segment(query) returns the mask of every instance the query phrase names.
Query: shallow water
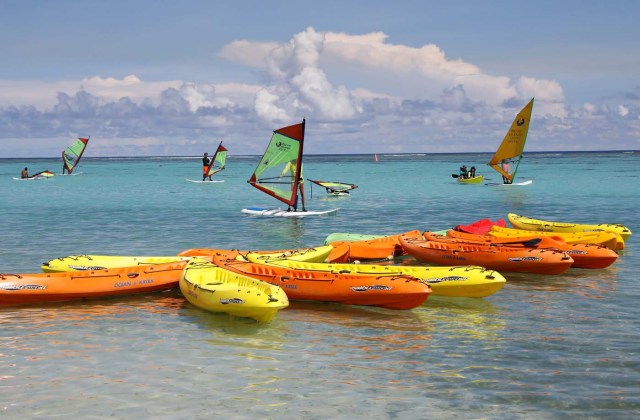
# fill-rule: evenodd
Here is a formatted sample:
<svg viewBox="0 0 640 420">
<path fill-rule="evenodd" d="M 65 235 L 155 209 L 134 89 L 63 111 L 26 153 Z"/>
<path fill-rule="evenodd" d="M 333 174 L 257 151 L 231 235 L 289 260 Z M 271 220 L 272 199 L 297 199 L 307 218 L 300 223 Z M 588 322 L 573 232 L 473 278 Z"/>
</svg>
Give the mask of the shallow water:
<svg viewBox="0 0 640 420">
<path fill-rule="evenodd" d="M 80 175 L 33 182 L 12 180 L 26 164 L 32 172 L 60 167 L 58 160 L 0 161 L 1 272 L 38 272 L 42 261 L 71 254 L 165 255 L 196 247 L 271 249 L 319 245 L 330 232 L 392 234 L 413 229 L 436 230 L 484 218 L 505 218 L 508 212 L 550 220 L 625 224 L 634 232 L 615 265 L 603 270 L 572 269 L 559 277 L 504 273 L 509 282 L 498 294 L 482 299 L 430 297 L 424 305 L 410 312 L 294 301 L 268 325 L 199 310 L 184 301 L 179 291 L 83 302 L 72 302 L 0 309 L 0 411 L 10 418 L 77 416 L 87 418 L 118 417 L 192 418 L 196 417 L 273 418 L 631 418 L 640 415 L 640 372 L 637 274 L 639 270 L 637 209 L 640 204 L 638 153 L 527 154 L 518 175 L 535 183 L 526 187 L 490 187 L 458 184 L 449 176 L 462 164 L 475 165 L 484 176 L 497 179 L 484 164 L 489 155 L 380 155 L 378 164 L 369 156 L 307 156 L 304 173 L 309 178 L 350 182 L 360 186 L 347 198 L 330 198 L 307 182 L 308 209 L 341 208 L 336 215 L 298 220 L 252 218 L 239 213 L 244 206 L 277 206 L 275 201 L 246 184 L 258 157 L 230 156 L 219 184 L 193 184 L 184 180 L 200 175 L 199 158 L 83 159 Z"/>
</svg>

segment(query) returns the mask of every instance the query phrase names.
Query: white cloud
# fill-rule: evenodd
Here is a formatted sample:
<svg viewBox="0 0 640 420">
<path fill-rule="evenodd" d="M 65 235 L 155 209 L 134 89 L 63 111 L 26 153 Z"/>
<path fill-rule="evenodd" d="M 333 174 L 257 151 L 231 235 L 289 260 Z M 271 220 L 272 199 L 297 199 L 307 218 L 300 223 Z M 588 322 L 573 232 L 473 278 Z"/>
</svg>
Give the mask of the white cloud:
<svg viewBox="0 0 640 420">
<path fill-rule="evenodd" d="M 629 108 L 626 107 L 622 105 L 619 105 L 618 108 L 618 114 L 623 117 L 627 116 L 629 113 Z"/>
<path fill-rule="evenodd" d="M 380 32 L 358 35 L 317 31 L 308 28 L 282 43 L 237 40 L 225 46 L 219 56 L 256 70 L 256 83 L 196 83 L 182 80 L 146 81 L 133 74 L 120 78 L 95 76 L 74 81 L 40 82 L 0 81 L 0 138 L 64 138 L 85 135 L 120 143 L 114 150 L 124 146 L 141 154 L 152 149 L 153 153 L 184 154 L 184 148 L 197 148 L 214 137 L 238 142 L 245 153 L 258 152 L 262 147 L 250 143 L 255 139 L 265 139 L 259 133 L 306 118 L 317 134 L 324 135 L 322 152 L 367 152 L 364 147 L 398 151 L 467 151 L 472 143 L 474 150 L 488 150 L 501 139 L 515 114 L 534 96 L 535 102 L 530 146 L 534 151 L 555 148 L 567 138 L 571 146 L 584 144 L 583 138 L 603 139 L 618 136 L 619 142 L 605 140 L 605 145 L 637 143 L 640 89 L 604 99 L 597 98 L 576 109 L 566 106 L 564 90 L 558 82 L 523 75 L 516 78 L 487 74 L 474 64 L 449 57 L 434 43 L 416 47 L 388 43 L 387 35 Z M 100 155 L 109 155 L 106 141 L 101 146 Z M 403 142 L 399 141 L 397 132 L 403 132 Z"/>
</svg>

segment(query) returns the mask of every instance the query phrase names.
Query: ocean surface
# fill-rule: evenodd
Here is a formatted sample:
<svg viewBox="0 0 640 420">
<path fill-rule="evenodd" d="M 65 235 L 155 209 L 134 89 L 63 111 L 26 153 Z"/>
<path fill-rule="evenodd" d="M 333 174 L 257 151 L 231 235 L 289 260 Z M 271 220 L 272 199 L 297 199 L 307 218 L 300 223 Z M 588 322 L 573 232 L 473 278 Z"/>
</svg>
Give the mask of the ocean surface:
<svg viewBox="0 0 640 420">
<path fill-rule="evenodd" d="M 38 273 L 43 261 L 72 254 L 169 255 L 191 247 L 278 249 L 320 245 L 331 232 L 394 234 L 414 229 L 438 230 L 484 218 L 499 219 L 511 212 L 540 219 L 588 223 L 622 223 L 634 232 L 616 263 L 602 270 L 570 269 L 565 275 L 551 276 L 503 273 L 509 282 L 497 294 L 481 299 L 430 297 L 421 308 L 405 311 L 294 301 L 269 324 L 200 311 L 184 300 L 178 290 L 123 298 L 0 308 L 0 415 L 4 418 L 304 418 L 308 419 L 525 418 L 640 418 L 640 233 L 638 211 L 640 204 L 640 153 L 527 153 L 518 172 L 519 180 L 533 179 L 531 186 L 493 187 L 457 184 L 451 176 L 463 163 L 496 182 L 501 178 L 486 165 L 489 154 L 379 155 L 379 163 L 370 155 L 305 156 L 305 177 L 358 184 L 350 197 L 329 198 L 321 189 L 306 183 L 307 209 L 341 208 L 335 215 L 303 219 L 276 219 L 245 216 L 240 209 L 255 206 L 278 207 L 278 202 L 246 184 L 259 157 L 234 156 L 231 149 L 226 170 L 215 176 L 224 183 L 199 184 L 185 181 L 201 177 L 201 158 L 84 158 L 77 170 L 83 174 L 38 181 L 15 181 L 24 165 L 33 173 L 47 169 L 60 173 L 60 159 L 0 160 L 0 273 Z"/>
</svg>

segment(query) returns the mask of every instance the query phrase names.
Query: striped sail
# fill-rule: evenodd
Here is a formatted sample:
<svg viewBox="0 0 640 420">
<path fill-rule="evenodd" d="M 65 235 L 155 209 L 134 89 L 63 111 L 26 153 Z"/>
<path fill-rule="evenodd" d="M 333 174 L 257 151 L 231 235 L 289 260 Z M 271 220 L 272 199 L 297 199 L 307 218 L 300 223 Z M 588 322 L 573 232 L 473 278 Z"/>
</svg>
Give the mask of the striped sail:
<svg viewBox="0 0 640 420">
<path fill-rule="evenodd" d="M 70 175 L 78 164 L 88 144 L 89 138 L 79 138 L 69 145 L 62 153 L 62 157 L 64 166 Z"/>
<path fill-rule="evenodd" d="M 225 166 L 227 155 L 227 149 L 223 146 L 221 141 L 220 143 L 212 159 L 211 158 L 211 163 L 208 168 L 205 176 L 211 176 L 223 170 Z"/>
<path fill-rule="evenodd" d="M 305 126 L 305 119 L 301 123 L 281 128 L 274 131 L 270 141 L 259 163 L 248 182 L 253 186 L 290 206 L 294 206 L 297 199 L 297 193 L 301 175 L 303 146 Z"/>
</svg>

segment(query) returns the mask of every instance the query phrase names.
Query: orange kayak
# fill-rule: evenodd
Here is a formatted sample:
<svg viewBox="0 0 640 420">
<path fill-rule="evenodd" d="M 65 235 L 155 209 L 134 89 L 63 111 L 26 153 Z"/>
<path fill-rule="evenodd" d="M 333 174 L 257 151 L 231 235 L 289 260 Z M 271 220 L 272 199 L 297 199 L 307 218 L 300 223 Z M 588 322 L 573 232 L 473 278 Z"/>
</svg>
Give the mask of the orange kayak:
<svg viewBox="0 0 640 420">
<path fill-rule="evenodd" d="M 423 234 L 418 230 L 414 230 L 407 232 L 373 239 L 357 241 L 344 241 L 332 242 L 331 245 L 336 246 L 345 244 L 349 246 L 349 255 L 348 262 L 359 260 L 378 260 L 391 259 L 402 256 L 406 254 L 399 241 L 400 236 L 405 236 L 411 238 L 421 238 Z"/>
<path fill-rule="evenodd" d="M 74 271 L 55 273 L 17 274 L 0 274 L 0 304 L 21 304 L 73 300 L 119 296 L 164 290 L 177 287 L 183 270 L 187 263 L 186 261 L 175 262 L 162 264 L 86 271 Z"/>
<path fill-rule="evenodd" d="M 531 236 L 515 238 L 495 237 L 461 232 L 454 230 L 447 231 L 447 236 L 459 240 L 469 243 L 490 244 L 524 248 L 532 248 L 537 249 L 552 248 L 567 253 L 574 261 L 572 267 L 577 268 L 586 268 L 593 269 L 606 268 L 615 262 L 619 255 L 614 251 L 604 246 L 593 244 L 569 244 L 559 237 L 541 236 L 535 236 L 534 232 Z"/>
<path fill-rule="evenodd" d="M 212 256 L 213 263 L 225 269 L 281 287 L 285 292 L 290 300 L 309 300 L 339 303 L 353 305 L 375 306 L 390 309 L 411 309 L 421 305 L 431 293 L 431 288 L 427 285 L 414 277 L 403 275 L 383 275 L 377 276 L 334 273 L 314 270 L 291 269 L 284 267 L 248 262 L 234 258 L 230 259 L 225 255 Z"/>
<path fill-rule="evenodd" d="M 404 249 L 417 260 L 440 265 L 478 265 L 501 272 L 523 272 L 541 274 L 560 274 L 566 271 L 573 263 L 573 259 L 563 252 L 550 249 L 536 249 L 459 243 L 454 240 L 447 240 L 443 235 L 437 240 L 428 240 L 430 235 L 425 235 L 425 239 L 420 239 L 401 237 L 400 241 Z"/>
</svg>

